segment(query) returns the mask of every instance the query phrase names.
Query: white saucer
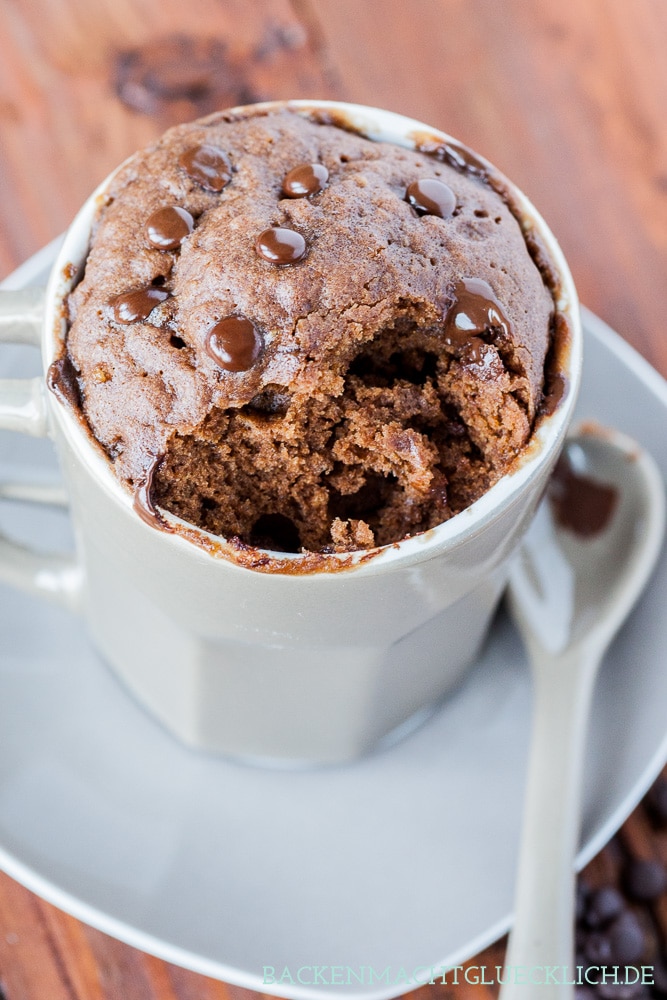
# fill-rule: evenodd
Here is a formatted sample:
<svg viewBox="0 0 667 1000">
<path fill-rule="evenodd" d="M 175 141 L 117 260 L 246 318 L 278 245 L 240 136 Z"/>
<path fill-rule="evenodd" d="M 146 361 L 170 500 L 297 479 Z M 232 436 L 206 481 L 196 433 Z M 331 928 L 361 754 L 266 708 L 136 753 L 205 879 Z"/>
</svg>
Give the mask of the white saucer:
<svg viewBox="0 0 667 1000">
<path fill-rule="evenodd" d="M 504 617 L 498 621 L 482 660 L 460 692 L 418 730 L 394 746 L 353 766 L 309 772 L 259 770 L 192 753 L 176 744 L 132 700 L 91 649 L 77 619 L 3 587 L 0 604 L 0 866 L 13 877 L 63 909 L 130 944 L 197 971 L 250 988 L 300 997 L 349 996 L 387 998 L 411 988 L 400 980 L 400 969 L 457 964 L 501 935 L 509 925 L 530 704 L 527 670 L 518 640 Z M 599 680 L 589 748 L 582 865 L 600 849 L 647 789 L 667 756 L 667 672 L 664 668 L 667 639 L 667 557 L 663 559 L 649 591 L 616 642 Z M 641 440 L 667 472 L 667 384 L 601 321 L 587 313 L 587 353 L 579 416 L 609 423 Z M 390 969 L 389 980 L 348 986 L 265 985 L 262 968 L 315 966 Z M 0 477 L 50 478 L 58 475 L 49 443 L 5 434 L 0 440 Z M 3 527 L 40 544 L 68 545 L 69 531 L 64 515 L 5 503 L 0 512 Z M 2 375 L 34 374 L 39 360 L 29 348 L 1 348 Z M 42 281 L 53 247 L 12 276 L 12 285 Z"/>
</svg>

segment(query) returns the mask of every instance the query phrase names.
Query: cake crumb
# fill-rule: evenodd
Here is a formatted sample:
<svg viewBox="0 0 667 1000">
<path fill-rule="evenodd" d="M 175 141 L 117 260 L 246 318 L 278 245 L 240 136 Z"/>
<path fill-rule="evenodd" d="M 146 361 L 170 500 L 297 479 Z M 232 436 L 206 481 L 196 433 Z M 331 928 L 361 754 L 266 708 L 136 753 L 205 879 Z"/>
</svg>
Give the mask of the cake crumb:
<svg viewBox="0 0 667 1000">
<path fill-rule="evenodd" d="M 347 552 L 362 549 L 370 549 L 375 545 L 374 534 L 367 523 L 362 520 L 352 519 L 343 522 L 340 518 L 334 518 L 331 527 L 331 536 L 335 552 Z"/>
</svg>

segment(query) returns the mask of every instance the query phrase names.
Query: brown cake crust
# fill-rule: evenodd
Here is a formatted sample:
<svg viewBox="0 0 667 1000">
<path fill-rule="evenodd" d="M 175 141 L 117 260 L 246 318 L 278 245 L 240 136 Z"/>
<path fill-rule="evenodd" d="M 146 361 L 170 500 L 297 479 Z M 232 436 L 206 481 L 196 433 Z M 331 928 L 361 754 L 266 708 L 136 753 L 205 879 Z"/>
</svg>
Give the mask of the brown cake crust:
<svg viewBox="0 0 667 1000">
<path fill-rule="evenodd" d="M 220 535 L 269 549 L 342 551 L 387 544 L 436 525 L 476 501 L 507 469 L 528 441 L 540 400 L 554 303 L 510 208 L 490 186 L 427 155 L 365 138 L 286 110 L 231 120 L 224 114 L 173 129 L 118 171 L 96 220 L 84 276 L 70 297 L 67 353 L 76 370 L 85 418 L 122 482 L 136 490 L 153 470 L 154 502 L 187 520 Z M 212 328 L 226 317 L 246 318 L 257 332 L 257 356 L 245 371 L 222 368 L 206 344 Z M 233 170 L 222 191 L 207 190 L 178 163 L 184 153 L 203 142 L 223 150 Z M 146 240 L 146 220 L 165 206 L 176 206 L 193 215 L 193 230 L 176 249 L 157 249 Z M 451 325 L 467 279 L 485 282 L 494 297 L 486 328 L 465 335 Z M 437 178 L 453 190 L 457 207 L 448 219 L 418 212 L 406 200 L 406 187 L 423 178 Z M 305 238 L 305 255 L 296 263 L 281 267 L 261 257 L 254 246 L 259 235 L 272 226 L 293 230 Z M 281 186 L 288 171 L 308 163 L 324 164 L 329 176 L 323 190 L 306 197 L 286 198 Z M 119 322 L 114 298 L 147 286 L 169 294 L 145 319 Z"/>
</svg>

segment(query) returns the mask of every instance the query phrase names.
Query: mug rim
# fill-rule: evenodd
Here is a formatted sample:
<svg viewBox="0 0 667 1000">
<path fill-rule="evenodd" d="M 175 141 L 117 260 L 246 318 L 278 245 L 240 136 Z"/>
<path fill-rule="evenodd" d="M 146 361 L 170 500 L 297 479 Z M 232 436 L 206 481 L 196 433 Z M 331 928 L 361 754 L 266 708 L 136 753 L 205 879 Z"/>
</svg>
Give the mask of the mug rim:
<svg viewBox="0 0 667 1000">
<path fill-rule="evenodd" d="M 557 453 L 563 441 L 574 410 L 581 380 L 583 340 L 578 297 L 572 276 L 559 244 L 544 219 L 523 192 L 488 160 L 474 152 L 480 163 L 509 191 L 523 223 L 538 233 L 559 278 L 558 290 L 551 289 L 557 313 L 567 319 L 569 338 L 560 367 L 566 379 L 566 394 L 553 411 L 537 417 L 529 439 L 509 470 L 474 503 L 448 520 L 402 540 L 368 550 L 339 553 L 285 553 L 254 548 L 254 552 L 268 554 L 273 567 L 240 563 L 231 542 L 160 509 L 160 516 L 177 530 L 161 533 L 164 544 L 182 544 L 237 567 L 257 571 L 315 576 L 341 570 L 374 570 L 391 564 L 421 561 L 455 549 L 498 519 Z M 64 346 L 68 330 L 65 300 L 77 281 L 88 254 L 92 224 L 112 178 L 137 154 L 135 153 L 109 173 L 82 205 L 69 227 L 52 268 L 47 285 L 42 336 L 42 356 L 45 373 Z M 323 111 L 341 112 L 349 128 L 374 141 L 383 141 L 416 150 L 415 135 L 426 135 L 435 142 L 460 145 L 460 140 L 423 122 L 383 109 L 341 101 L 300 99 L 269 101 L 226 109 L 198 120 L 204 122 L 228 113 L 248 116 L 286 109 L 308 117 Z M 111 463 L 93 433 L 69 407 L 60 403 L 49 391 L 49 412 L 75 453 L 105 492 L 118 502 L 148 531 L 160 530 L 144 522 L 133 507 L 134 497 L 116 476 Z M 297 568 L 312 556 L 317 557 L 313 568 Z"/>
</svg>

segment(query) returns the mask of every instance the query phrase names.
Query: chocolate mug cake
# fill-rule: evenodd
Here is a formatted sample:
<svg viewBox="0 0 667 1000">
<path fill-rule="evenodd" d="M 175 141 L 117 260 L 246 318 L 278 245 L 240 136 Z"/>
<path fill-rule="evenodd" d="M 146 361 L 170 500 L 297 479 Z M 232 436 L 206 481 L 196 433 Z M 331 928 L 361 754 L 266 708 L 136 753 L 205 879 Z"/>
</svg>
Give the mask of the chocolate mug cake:
<svg viewBox="0 0 667 1000">
<path fill-rule="evenodd" d="M 83 276 L 68 298 L 69 328 L 64 353 L 51 372 L 51 384 L 77 397 L 91 433 L 104 449 L 119 479 L 136 493 L 143 516 L 160 521 L 159 507 L 217 535 L 273 551 L 341 552 L 387 545 L 436 526 L 471 505 L 507 472 L 527 445 L 545 393 L 545 364 L 553 337 L 555 308 L 549 269 L 524 233 L 520 216 L 483 161 L 455 145 L 421 151 L 363 137 L 326 115 L 305 116 L 287 109 L 222 114 L 174 128 L 116 172 L 99 207 Z"/>
<path fill-rule="evenodd" d="M 511 560 L 534 516 L 564 441 L 581 379 L 582 333 L 576 289 L 558 244 L 538 212 L 514 185 L 455 139 L 421 122 L 378 109 L 336 102 L 290 101 L 233 109 L 173 130 L 115 170 L 85 202 L 67 232 L 43 294 L 39 332 L 49 393 L 39 378 L 19 387 L 28 404 L 11 412 L 11 428 L 55 438 L 75 529 L 76 553 L 64 559 L 12 549 L 12 580 L 82 612 L 95 648 L 141 703 L 186 745 L 259 763 L 341 764 L 405 733 L 460 683 L 478 655 L 507 579 Z M 34 316 L 17 303 L 33 333 Z"/>
</svg>

